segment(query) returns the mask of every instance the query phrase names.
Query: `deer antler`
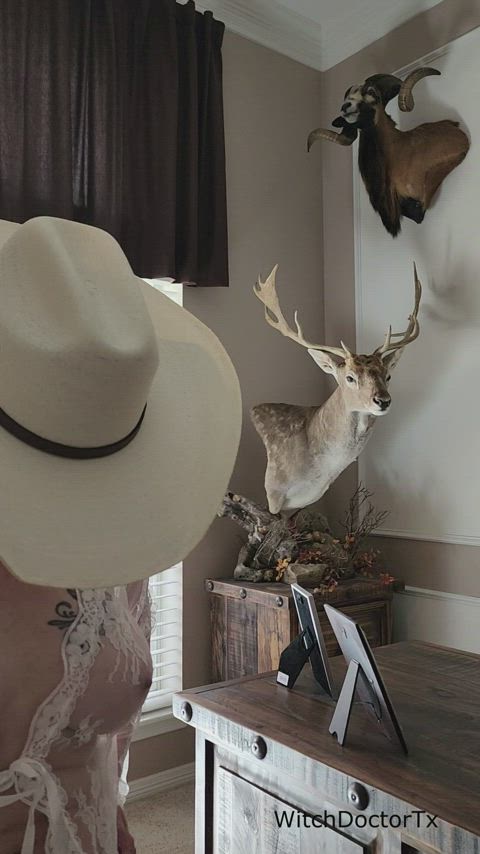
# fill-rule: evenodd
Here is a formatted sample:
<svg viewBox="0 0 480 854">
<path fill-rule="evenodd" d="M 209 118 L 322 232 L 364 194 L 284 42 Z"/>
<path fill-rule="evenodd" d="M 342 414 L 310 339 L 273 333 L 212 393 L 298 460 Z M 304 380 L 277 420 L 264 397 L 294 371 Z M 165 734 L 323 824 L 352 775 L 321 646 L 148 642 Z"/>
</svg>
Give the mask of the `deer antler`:
<svg viewBox="0 0 480 854">
<path fill-rule="evenodd" d="M 409 317 L 409 322 L 405 332 L 397 333 L 392 333 L 391 326 L 386 335 L 384 343 L 374 351 L 375 354 L 384 355 L 404 347 L 413 341 L 418 337 L 420 330 L 418 319 L 418 312 L 422 291 L 422 287 L 418 277 L 415 262 L 414 265 L 415 293 L 415 301 L 413 313 Z M 392 342 L 392 338 L 400 338 L 400 341 Z"/>
<path fill-rule="evenodd" d="M 441 72 L 431 67 L 422 67 L 413 71 L 403 80 L 398 97 L 398 102 L 400 110 L 406 112 L 412 111 L 414 107 L 414 99 L 412 93 L 414 86 L 422 79 L 427 76 L 436 75 L 440 75 Z"/>
<path fill-rule="evenodd" d="M 342 342 L 341 348 L 325 346 L 309 342 L 305 338 L 301 327 L 298 320 L 298 313 L 296 310 L 294 316 L 296 328 L 296 332 L 289 326 L 281 310 L 277 293 L 275 279 L 278 266 L 276 264 L 270 274 L 263 283 L 259 276 L 256 284 L 253 289 L 255 294 L 265 307 L 265 318 L 268 324 L 285 336 L 291 339 L 305 348 L 324 351 L 340 357 L 344 359 L 351 354 Z"/>
</svg>

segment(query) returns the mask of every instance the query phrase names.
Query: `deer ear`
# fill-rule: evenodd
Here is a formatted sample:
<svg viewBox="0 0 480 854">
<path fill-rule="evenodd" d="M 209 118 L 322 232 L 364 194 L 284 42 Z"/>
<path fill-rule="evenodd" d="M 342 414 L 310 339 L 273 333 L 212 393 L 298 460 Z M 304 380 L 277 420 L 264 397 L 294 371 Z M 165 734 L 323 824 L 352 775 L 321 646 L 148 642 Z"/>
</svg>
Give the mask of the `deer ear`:
<svg viewBox="0 0 480 854">
<path fill-rule="evenodd" d="M 387 367 L 390 372 L 395 368 L 399 361 L 401 357 L 403 352 L 403 348 L 396 350 L 384 357 L 383 360 L 384 363 Z"/>
<path fill-rule="evenodd" d="M 336 377 L 338 365 L 329 353 L 327 353 L 320 350 L 312 349 L 308 349 L 308 352 L 315 362 L 325 373 L 332 374 Z"/>
</svg>

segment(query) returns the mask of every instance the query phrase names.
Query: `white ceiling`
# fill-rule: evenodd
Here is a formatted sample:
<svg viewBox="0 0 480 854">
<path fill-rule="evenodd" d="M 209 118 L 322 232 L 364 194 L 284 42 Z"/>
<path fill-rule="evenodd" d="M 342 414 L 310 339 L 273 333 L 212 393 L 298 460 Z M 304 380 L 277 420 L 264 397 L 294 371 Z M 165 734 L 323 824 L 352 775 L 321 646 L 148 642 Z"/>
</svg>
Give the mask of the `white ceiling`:
<svg viewBox="0 0 480 854">
<path fill-rule="evenodd" d="M 326 70 L 389 32 L 393 29 L 421 12 L 437 5 L 442 0 L 199 0 L 197 8 L 211 10 L 217 18 L 225 22 L 226 28 L 317 69 Z"/>
</svg>

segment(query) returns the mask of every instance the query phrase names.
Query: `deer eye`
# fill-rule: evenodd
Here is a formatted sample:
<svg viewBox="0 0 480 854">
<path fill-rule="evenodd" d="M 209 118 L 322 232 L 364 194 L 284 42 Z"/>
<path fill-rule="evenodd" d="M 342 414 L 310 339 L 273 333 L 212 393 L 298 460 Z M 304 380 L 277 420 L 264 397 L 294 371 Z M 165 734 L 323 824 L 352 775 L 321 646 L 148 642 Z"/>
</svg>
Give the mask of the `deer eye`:
<svg viewBox="0 0 480 854">
<path fill-rule="evenodd" d="M 355 382 L 355 377 L 351 375 L 346 375 L 346 381 L 351 384 Z"/>
<path fill-rule="evenodd" d="M 391 374 L 388 374 L 386 378 L 386 380 L 388 383 L 391 379 Z"/>
</svg>

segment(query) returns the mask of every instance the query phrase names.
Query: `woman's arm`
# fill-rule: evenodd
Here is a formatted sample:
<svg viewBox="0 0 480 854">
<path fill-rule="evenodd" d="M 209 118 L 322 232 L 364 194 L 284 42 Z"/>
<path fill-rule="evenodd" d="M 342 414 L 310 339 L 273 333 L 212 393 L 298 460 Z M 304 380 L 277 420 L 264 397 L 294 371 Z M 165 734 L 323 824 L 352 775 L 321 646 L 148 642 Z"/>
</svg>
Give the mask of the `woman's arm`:
<svg viewBox="0 0 480 854">
<path fill-rule="evenodd" d="M 127 590 L 128 607 L 148 642 L 150 641 L 151 631 L 151 609 L 147 580 L 128 585 Z M 132 736 L 141 714 L 141 708 L 137 713 L 117 735 L 117 745 L 119 788 L 119 802 L 120 806 L 124 805 L 128 792 L 127 774 L 128 768 L 128 752 Z"/>
<path fill-rule="evenodd" d="M 129 754 L 129 749 L 132 736 L 141 714 L 141 709 L 117 735 L 118 777 L 119 775 L 117 818 L 117 836 L 118 854 L 136 854 L 135 842 L 129 831 L 126 817 L 123 809 L 129 790 L 127 779 Z M 133 583 L 127 587 L 127 598 L 129 608 L 147 640 L 150 641 L 151 629 L 151 611 L 147 580 L 141 582 Z"/>
<path fill-rule="evenodd" d="M 118 854 L 136 854 L 135 842 L 129 831 L 127 820 L 122 807 L 118 806 L 117 811 L 117 842 Z"/>
</svg>

